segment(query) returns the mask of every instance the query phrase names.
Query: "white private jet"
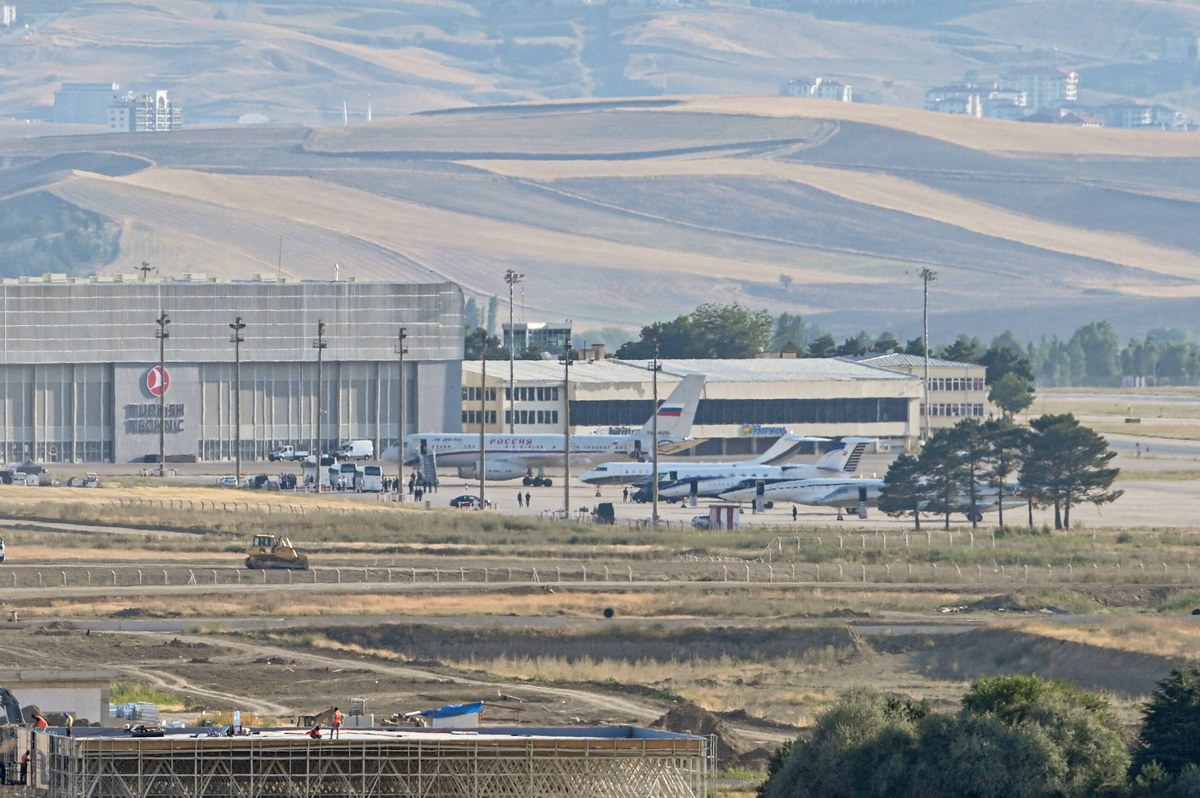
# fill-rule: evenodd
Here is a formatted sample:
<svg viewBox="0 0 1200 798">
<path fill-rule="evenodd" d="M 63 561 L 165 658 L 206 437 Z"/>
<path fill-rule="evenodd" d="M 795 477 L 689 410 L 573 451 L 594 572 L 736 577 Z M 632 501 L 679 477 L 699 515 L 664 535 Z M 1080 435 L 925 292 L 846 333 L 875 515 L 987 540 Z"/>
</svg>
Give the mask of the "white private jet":
<svg viewBox="0 0 1200 798">
<path fill-rule="evenodd" d="M 702 496 L 714 497 L 746 481 L 793 480 L 826 476 L 845 476 L 855 470 L 867 444 L 875 439 L 849 438 L 834 443 L 833 448 L 812 464 L 777 464 L 787 459 L 802 441 L 825 441 L 829 439 L 801 436 L 785 435 L 765 454 L 752 460 L 731 462 L 685 462 L 659 463 L 659 497 L 668 500 L 694 498 Z M 652 465 L 644 463 L 611 463 L 581 474 L 581 480 L 595 484 L 626 482 L 633 484 L 650 484 Z M 645 488 L 634 494 L 640 502 Z"/>
<path fill-rule="evenodd" d="M 721 493 L 721 498 L 730 501 L 752 501 L 757 498 L 770 502 L 784 501 L 811 506 L 823 506 L 837 509 L 839 521 L 844 511 L 865 519 L 869 508 L 878 507 L 878 498 L 885 480 L 862 478 L 844 478 L 824 479 L 818 478 L 769 482 L 761 480 L 756 482 L 748 481 L 735 489 Z M 969 497 L 965 495 L 958 496 L 953 504 L 955 512 L 961 512 L 974 521 L 982 520 L 982 513 L 995 511 L 1000 507 L 999 493 L 994 486 L 979 484 L 976 491 L 975 518 L 971 517 Z M 1025 500 L 1019 496 L 1019 485 L 1014 483 L 1006 486 L 1003 504 L 1005 508 L 1024 506 Z"/>
<path fill-rule="evenodd" d="M 491 433 L 484 435 L 485 479 L 492 480 L 524 478 L 524 485 L 549 486 L 553 483 L 544 474 L 544 469 L 560 467 L 564 461 L 564 435 L 552 433 L 526 434 Z M 478 479 L 481 459 L 480 447 L 481 437 L 478 433 L 416 433 L 404 437 L 404 464 L 411 465 L 418 463 L 422 455 L 436 455 L 437 467 L 455 467 L 461 479 Z M 636 432 L 624 435 L 604 434 L 579 434 L 570 436 L 572 465 L 587 465 L 630 457 L 639 459 L 646 456 L 652 441 L 654 418 L 652 417 Z M 659 452 L 687 442 L 705 380 L 704 375 L 686 375 L 657 410 L 658 444 Z M 382 453 L 380 460 L 395 463 L 401 454 L 394 443 Z"/>
</svg>

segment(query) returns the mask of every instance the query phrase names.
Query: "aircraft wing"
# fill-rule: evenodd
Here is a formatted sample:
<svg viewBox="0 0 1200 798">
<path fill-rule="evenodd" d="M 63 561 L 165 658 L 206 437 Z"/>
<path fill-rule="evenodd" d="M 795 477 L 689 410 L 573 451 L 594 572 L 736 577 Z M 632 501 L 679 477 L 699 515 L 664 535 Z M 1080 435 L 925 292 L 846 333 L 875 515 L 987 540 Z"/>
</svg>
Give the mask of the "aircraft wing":
<svg viewBox="0 0 1200 798">
<path fill-rule="evenodd" d="M 662 441 L 659 445 L 659 454 L 671 455 L 690 450 L 709 440 L 709 438 L 689 438 L 677 441 Z"/>
</svg>

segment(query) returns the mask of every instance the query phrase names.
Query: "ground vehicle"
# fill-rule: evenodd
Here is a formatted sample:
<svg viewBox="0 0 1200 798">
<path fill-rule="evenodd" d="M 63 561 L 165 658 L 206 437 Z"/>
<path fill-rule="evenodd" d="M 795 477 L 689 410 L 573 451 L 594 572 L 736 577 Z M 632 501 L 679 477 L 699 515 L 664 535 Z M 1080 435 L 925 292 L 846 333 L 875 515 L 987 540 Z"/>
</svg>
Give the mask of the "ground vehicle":
<svg viewBox="0 0 1200 798">
<path fill-rule="evenodd" d="M 254 536 L 250 545 L 247 549 L 245 564 L 248 569 L 285 569 L 308 570 L 308 557 L 294 548 L 289 539 L 264 534 Z"/>
<path fill-rule="evenodd" d="M 365 439 L 345 441 L 336 451 L 331 453 L 339 459 L 350 460 L 369 460 L 374 459 L 375 454 L 373 441 Z"/>
<path fill-rule="evenodd" d="M 101 484 L 100 478 L 96 473 L 88 472 L 84 477 L 71 477 L 68 481 L 68 487 L 98 488 Z"/>
<path fill-rule="evenodd" d="M 238 487 L 238 480 L 236 475 L 225 475 L 217 478 L 215 483 L 217 486 L 234 487 Z"/>
<path fill-rule="evenodd" d="M 709 515 L 696 515 L 691 520 L 691 524 L 695 529 L 707 530 L 711 528 L 711 521 Z"/>
<path fill-rule="evenodd" d="M 302 474 L 306 489 L 313 490 L 329 489 L 332 485 L 331 470 L 335 476 L 337 472 L 336 459 L 328 455 L 323 455 L 319 457 L 309 457 L 302 465 Z"/>
<path fill-rule="evenodd" d="M 28 474 L 20 471 L 12 473 L 12 484 L 17 485 L 35 486 L 39 485 L 39 476 L 36 474 Z"/>
<path fill-rule="evenodd" d="M 0 563 L 4 562 L 6 558 L 6 548 L 5 543 L 3 537 L 0 537 Z"/>
<path fill-rule="evenodd" d="M 268 456 L 271 462 L 282 460 L 297 461 L 305 460 L 309 455 L 308 450 L 300 450 L 291 445 L 285 445 L 271 452 Z"/>
<path fill-rule="evenodd" d="M 458 508 L 474 508 L 479 506 L 479 496 L 468 494 L 457 496 L 450 500 L 450 506 Z"/>
<path fill-rule="evenodd" d="M 601 502 L 596 505 L 593 511 L 593 517 L 596 523 L 610 525 L 615 523 L 615 511 L 612 502 Z"/>
<path fill-rule="evenodd" d="M 383 484 L 382 467 L 375 465 L 368 465 L 361 468 L 356 472 L 354 483 L 355 490 L 362 492 L 382 492 L 383 488 Z"/>
</svg>

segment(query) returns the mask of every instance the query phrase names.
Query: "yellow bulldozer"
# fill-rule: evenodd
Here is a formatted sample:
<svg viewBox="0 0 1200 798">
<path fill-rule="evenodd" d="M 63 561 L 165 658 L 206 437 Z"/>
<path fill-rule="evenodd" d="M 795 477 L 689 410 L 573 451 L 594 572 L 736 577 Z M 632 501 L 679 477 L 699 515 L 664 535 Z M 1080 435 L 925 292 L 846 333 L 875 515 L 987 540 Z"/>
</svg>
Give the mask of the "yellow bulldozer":
<svg viewBox="0 0 1200 798">
<path fill-rule="evenodd" d="M 246 551 L 245 567 L 249 569 L 281 569 L 308 570 L 308 557 L 296 549 L 287 538 L 278 538 L 273 535 L 261 534 L 255 536 Z"/>
</svg>

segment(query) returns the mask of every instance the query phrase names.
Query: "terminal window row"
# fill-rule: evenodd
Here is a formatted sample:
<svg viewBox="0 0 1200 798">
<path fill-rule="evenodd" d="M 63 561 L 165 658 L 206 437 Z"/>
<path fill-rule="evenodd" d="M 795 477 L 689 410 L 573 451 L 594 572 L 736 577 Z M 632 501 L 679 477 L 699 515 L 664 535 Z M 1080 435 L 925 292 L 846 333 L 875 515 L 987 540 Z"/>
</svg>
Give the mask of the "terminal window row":
<svg viewBox="0 0 1200 798">
<path fill-rule="evenodd" d="M 930 378 L 929 383 L 929 389 L 932 391 L 974 391 L 981 392 L 986 390 L 985 378 L 955 378 Z"/>
<path fill-rule="evenodd" d="M 480 423 L 480 411 L 474 410 L 464 410 L 462 413 L 462 422 L 464 426 L 478 426 Z M 495 425 L 497 421 L 497 413 L 493 409 L 486 411 L 486 420 L 484 423 L 491 425 Z"/>
<path fill-rule="evenodd" d="M 928 415 L 932 417 L 965 417 L 982 418 L 985 414 L 985 409 L 983 403 L 933 403 L 928 406 L 929 411 Z M 922 414 L 925 414 L 925 406 L 922 404 Z"/>
<path fill-rule="evenodd" d="M 515 401 L 559 401 L 560 397 L 560 388 L 556 386 L 548 387 L 517 387 L 515 390 Z M 505 399 L 509 401 L 512 397 L 513 389 L 505 387 Z"/>
<path fill-rule="evenodd" d="M 555 410 L 517 410 L 515 417 L 515 425 L 557 425 L 559 422 L 559 411 Z M 512 423 L 512 414 L 506 410 L 505 413 L 505 424 Z"/>
</svg>

